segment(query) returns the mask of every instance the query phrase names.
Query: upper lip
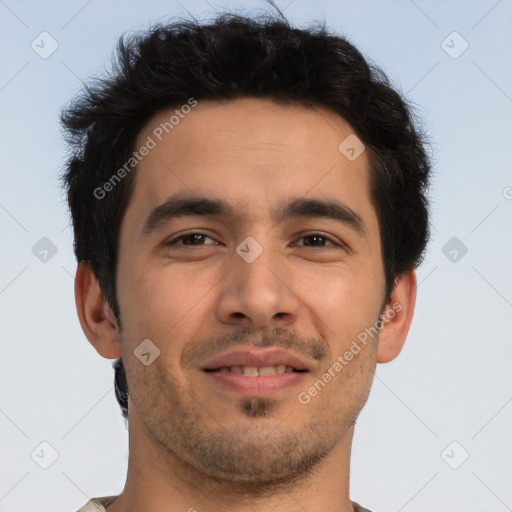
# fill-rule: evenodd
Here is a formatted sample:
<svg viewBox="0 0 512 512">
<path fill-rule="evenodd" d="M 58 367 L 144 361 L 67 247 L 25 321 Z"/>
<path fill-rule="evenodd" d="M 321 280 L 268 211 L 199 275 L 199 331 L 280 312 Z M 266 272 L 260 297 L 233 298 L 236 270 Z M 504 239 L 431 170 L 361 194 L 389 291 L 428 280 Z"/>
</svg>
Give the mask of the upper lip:
<svg viewBox="0 0 512 512">
<path fill-rule="evenodd" d="M 297 370 L 309 370 L 308 363 L 298 356 L 285 350 L 277 348 L 261 349 L 254 350 L 246 348 L 222 353 L 204 362 L 202 366 L 202 370 L 213 370 L 225 367 L 239 366 L 254 367 L 261 367 L 283 365 L 290 366 Z"/>
</svg>

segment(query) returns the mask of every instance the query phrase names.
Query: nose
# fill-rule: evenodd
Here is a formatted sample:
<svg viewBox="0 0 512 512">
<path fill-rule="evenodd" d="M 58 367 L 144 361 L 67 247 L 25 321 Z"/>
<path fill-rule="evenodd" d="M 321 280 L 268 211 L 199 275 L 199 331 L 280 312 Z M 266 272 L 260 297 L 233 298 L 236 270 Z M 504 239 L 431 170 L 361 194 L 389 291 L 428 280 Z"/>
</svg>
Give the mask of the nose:
<svg viewBox="0 0 512 512">
<path fill-rule="evenodd" d="M 279 261 L 279 256 L 273 256 L 269 250 L 264 250 L 259 257 L 250 263 L 246 262 L 235 253 L 235 260 L 233 269 L 226 274 L 220 285 L 220 291 L 216 305 L 216 314 L 219 321 L 223 323 L 257 330 L 270 328 L 291 326 L 297 319 L 300 303 L 299 299 L 293 290 L 293 284 L 290 271 L 286 269 L 286 265 Z"/>
</svg>

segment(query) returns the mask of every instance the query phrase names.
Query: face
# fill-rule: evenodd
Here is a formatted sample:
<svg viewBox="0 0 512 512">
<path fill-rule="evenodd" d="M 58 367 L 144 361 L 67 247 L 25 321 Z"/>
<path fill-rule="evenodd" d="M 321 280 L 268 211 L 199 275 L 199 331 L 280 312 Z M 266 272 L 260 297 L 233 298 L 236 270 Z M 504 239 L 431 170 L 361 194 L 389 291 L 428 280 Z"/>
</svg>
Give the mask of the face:
<svg viewBox="0 0 512 512">
<path fill-rule="evenodd" d="M 174 109 L 157 114 L 140 133 L 135 147 L 142 147 L 150 136 L 156 144 L 138 165 L 133 192 L 121 226 L 117 276 L 117 294 L 122 325 L 121 344 L 130 393 L 129 413 L 144 425 L 144 436 L 197 471 L 214 479 L 265 484 L 291 481 L 309 471 L 338 445 L 362 408 L 369 392 L 376 363 L 376 336 L 337 371 L 338 363 L 360 334 L 378 320 L 384 296 L 384 277 L 378 221 L 369 190 L 369 160 L 365 151 L 353 161 L 337 148 L 354 131 L 343 119 L 328 110 L 278 104 L 269 100 L 241 99 L 223 102 L 201 101 L 159 142 L 154 130 L 169 119 Z M 144 351 L 143 363 L 134 355 Z"/>
</svg>

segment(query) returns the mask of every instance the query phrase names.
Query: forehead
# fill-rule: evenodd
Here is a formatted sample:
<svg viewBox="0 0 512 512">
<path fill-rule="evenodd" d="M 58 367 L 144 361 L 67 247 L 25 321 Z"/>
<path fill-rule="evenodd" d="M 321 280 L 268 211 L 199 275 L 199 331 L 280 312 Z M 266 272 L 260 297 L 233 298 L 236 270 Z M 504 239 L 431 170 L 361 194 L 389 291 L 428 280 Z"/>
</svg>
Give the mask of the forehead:
<svg viewBox="0 0 512 512">
<path fill-rule="evenodd" d="M 364 150 L 356 159 L 350 159 L 340 149 L 346 140 L 357 140 L 351 126 L 337 114 L 326 108 L 277 103 L 267 99 L 245 98 L 229 101 L 200 100 L 193 108 L 181 109 L 177 107 L 160 111 L 140 130 L 135 147 L 153 146 L 138 164 L 135 176 L 135 186 L 129 209 L 134 210 L 141 216 L 177 192 L 207 196 L 223 197 L 232 204 L 241 206 L 253 218 L 265 215 L 266 205 L 277 204 L 283 196 L 302 197 L 309 195 L 336 197 L 363 216 L 373 214 L 369 195 L 368 156 Z"/>
<path fill-rule="evenodd" d="M 187 104 L 163 110 L 154 115 L 141 130 L 138 136 L 136 146 L 142 146 L 148 137 L 153 138 L 157 146 L 180 146 L 179 158 L 181 162 L 195 154 L 184 150 L 194 148 L 204 151 L 241 150 L 258 152 L 258 157 L 263 158 L 267 153 L 269 163 L 274 163 L 277 150 L 290 152 L 289 157 L 293 157 L 292 151 L 297 155 L 297 161 L 305 154 L 310 154 L 312 158 L 318 157 L 314 152 L 323 151 L 326 156 L 339 156 L 339 145 L 348 135 L 354 135 L 354 130 L 341 116 L 327 108 L 319 106 L 309 107 L 302 104 L 282 103 L 270 99 L 241 98 L 234 100 L 213 101 L 209 100 L 200 100 L 195 107 L 189 108 Z M 366 161 L 364 153 L 361 160 Z"/>
</svg>

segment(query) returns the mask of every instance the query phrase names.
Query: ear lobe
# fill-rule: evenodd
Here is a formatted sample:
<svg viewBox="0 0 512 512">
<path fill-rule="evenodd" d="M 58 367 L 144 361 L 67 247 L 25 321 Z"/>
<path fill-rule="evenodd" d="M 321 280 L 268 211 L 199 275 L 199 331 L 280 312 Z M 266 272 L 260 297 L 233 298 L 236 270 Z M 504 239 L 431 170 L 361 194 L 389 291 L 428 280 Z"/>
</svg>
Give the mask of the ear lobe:
<svg viewBox="0 0 512 512">
<path fill-rule="evenodd" d="M 415 306 L 417 284 L 415 271 L 411 270 L 403 274 L 397 278 L 390 300 L 382 316 L 383 321 L 378 340 L 377 359 L 377 363 L 386 363 L 391 361 L 397 357 L 402 349 L 404 344 L 413 318 Z"/>
<path fill-rule="evenodd" d="M 79 263 L 75 278 L 75 301 L 78 315 L 83 332 L 87 338 L 101 356 L 110 359 L 114 359 L 122 356 L 120 343 L 118 337 L 119 329 L 114 316 L 105 298 L 94 273 L 91 267 L 84 263 Z"/>
</svg>

